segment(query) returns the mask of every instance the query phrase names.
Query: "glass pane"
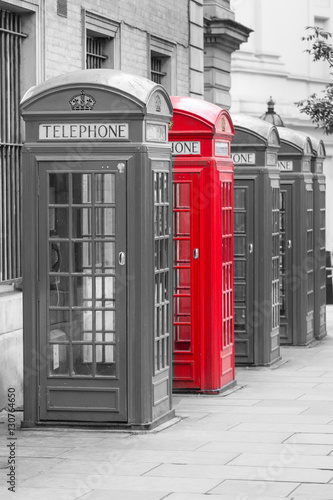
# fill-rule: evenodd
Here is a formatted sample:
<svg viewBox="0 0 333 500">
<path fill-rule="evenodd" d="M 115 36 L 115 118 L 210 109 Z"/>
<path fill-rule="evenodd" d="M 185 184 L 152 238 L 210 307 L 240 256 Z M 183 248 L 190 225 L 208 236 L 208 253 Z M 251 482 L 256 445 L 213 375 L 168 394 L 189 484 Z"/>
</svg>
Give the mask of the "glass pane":
<svg viewBox="0 0 333 500">
<path fill-rule="evenodd" d="M 49 295 L 50 307 L 66 307 L 70 305 L 69 294 L 69 278 L 65 276 L 60 276 L 56 275 L 50 275 L 49 279 L 50 281 L 50 291 Z"/>
<path fill-rule="evenodd" d="M 243 188 L 236 188 L 235 186 L 234 191 L 234 208 L 240 209 L 244 209 L 246 208 L 245 204 L 246 200 L 246 190 Z"/>
<path fill-rule="evenodd" d="M 115 174 L 95 174 L 95 203 L 115 203 Z"/>
<path fill-rule="evenodd" d="M 176 263 L 183 262 L 189 263 L 190 262 L 191 254 L 190 256 L 191 248 L 191 242 L 188 240 L 177 240 L 175 241 L 176 253 Z"/>
<path fill-rule="evenodd" d="M 92 242 L 73 242 L 73 254 L 72 252 L 73 260 L 73 273 L 79 273 L 92 274 Z"/>
<path fill-rule="evenodd" d="M 69 333 L 70 331 L 69 310 L 49 309 L 49 327 L 50 331 L 49 336 L 50 341 L 59 342 L 59 341 L 68 340 Z"/>
<path fill-rule="evenodd" d="M 68 356 L 68 346 L 61 344 L 52 344 L 48 346 L 48 351 L 49 373 L 51 375 L 69 375 Z"/>
<path fill-rule="evenodd" d="M 176 290 L 183 289 L 189 289 L 191 280 L 190 281 L 191 276 L 191 272 L 190 269 L 177 269 L 175 273 L 175 286 Z"/>
<path fill-rule="evenodd" d="M 174 301 L 174 305 L 175 309 L 174 312 L 174 321 L 177 322 L 191 322 L 191 298 L 189 297 L 176 297 Z"/>
<path fill-rule="evenodd" d="M 75 343 L 72 347 L 73 351 L 73 367 L 75 375 L 85 375 L 92 376 L 92 345 L 86 344 L 88 345 L 75 345 Z"/>
<path fill-rule="evenodd" d="M 245 253 L 245 237 L 241 236 L 235 236 L 234 239 L 234 255 L 244 255 Z"/>
<path fill-rule="evenodd" d="M 91 208 L 78 208 L 72 207 L 72 237 L 75 238 L 92 237 L 91 224 Z"/>
<path fill-rule="evenodd" d="M 49 175 L 49 204 L 69 204 L 69 179 L 67 173 L 53 173 Z"/>
<path fill-rule="evenodd" d="M 189 236 L 190 234 L 190 213 L 189 211 L 187 212 L 176 212 L 175 215 L 175 223 L 174 221 L 175 227 L 175 236 Z"/>
<path fill-rule="evenodd" d="M 190 208 L 190 183 L 178 183 L 173 187 L 175 188 L 174 205 L 175 208 Z"/>
<path fill-rule="evenodd" d="M 51 238 L 69 238 L 69 223 L 68 208 L 49 207 L 49 229 Z"/>
<path fill-rule="evenodd" d="M 59 311 L 51 310 L 50 313 L 50 322 L 49 343 L 69 342 L 69 337 L 68 335 L 69 331 L 69 320 L 68 322 L 69 312 L 64 310 Z"/>
<path fill-rule="evenodd" d="M 96 273 L 103 273 L 107 270 L 114 269 L 115 267 L 115 242 L 96 242 L 95 245 L 95 257 Z"/>
<path fill-rule="evenodd" d="M 234 300 L 238 302 L 244 302 L 245 300 L 246 285 L 244 284 L 236 284 L 235 282 L 234 287 Z"/>
<path fill-rule="evenodd" d="M 92 277 L 88 276 L 76 276 L 72 278 L 73 294 L 73 307 L 92 307 Z"/>
<path fill-rule="evenodd" d="M 51 240 L 49 244 L 49 268 L 50 272 L 54 273 L 63 272 L 69 272 L 69 243 L 63 241 L 59 242 Z"/>
<path fill-rule="evenodd" d="M 115 236 L 115 207 L 109 207 L 107 208 L 96 208 L 95 215 L 96 213 L 96 236 L 100 237 L 103 236 Z"/>
<path fill-rule="evenodd" d="M 96 374 L 100 376 L 112 376 L 112 377 L 116 376 L 116 365 L 117 364 L 106 361 L 103 363 L 97 363 L 96 368 Z M 108 349 L 112 350 L 112 354 L 110 353 L 111 354 L 108 353 L 106 358 L 107 360 L 107 357 L 111 357 L 110 358 L 114 356 L 113 349 L 114 351 L 114 346 L 108 346 Z"/>
<path fill-rule="evenodd" d="M 175 326 L 175 337 L 177 342 L 183 342 L 181 341 L 190 342 L 191 340 L 191 326 L 189 325 L 179 325 Z"/>
<path fill-rule="evenodd" d="M 239 327 L 239 325 L 245 325 L 245 317 L 246 311 L 245 313 L 245 308 L 235 308 L 234 315 L 235 313 L 235 326 Z"/>
<path fill-rule="evenodd" d="M 245 275 L 246 263 L 247 262 L 238 260 L 234 262 L 234 268 L 235 278 L 241 279 L 241 278 L 245 279 Z"/>
<path fill-rule="evenodd" d="M 242 233 L 246 231 L 246 214 L 244 213 L 236 213 L 235 211 L 234 216 L 234 232 Z"/>
<path fill-rule="evenodd" d="M 73 204 L 91 203 L 91 174 L 72 173 L 73 191 Z"/>
</svg>

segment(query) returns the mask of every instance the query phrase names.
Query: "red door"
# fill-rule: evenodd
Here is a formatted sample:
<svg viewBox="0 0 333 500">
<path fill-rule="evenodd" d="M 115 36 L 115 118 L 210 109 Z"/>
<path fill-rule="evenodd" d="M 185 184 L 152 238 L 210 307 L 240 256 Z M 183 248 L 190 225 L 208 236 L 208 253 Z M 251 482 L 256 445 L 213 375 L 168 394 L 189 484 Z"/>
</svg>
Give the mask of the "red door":
<svg viewBox="0 0 333 500">
<path fill-rule="evenodd" d="M 200 341 L 199 334 L 200 330 L 199 283 L 200 270 L 199 247 L 199 238 L 200 234 L 199 221 L 200 210 L 199 203 L 199 174 L 193 173 L 180 174 L 174 173 L 174 243 L 175 247 L 174 268 L 175 272 L 174 287 L 174 389 L 200 389 Z"/>
</svg>

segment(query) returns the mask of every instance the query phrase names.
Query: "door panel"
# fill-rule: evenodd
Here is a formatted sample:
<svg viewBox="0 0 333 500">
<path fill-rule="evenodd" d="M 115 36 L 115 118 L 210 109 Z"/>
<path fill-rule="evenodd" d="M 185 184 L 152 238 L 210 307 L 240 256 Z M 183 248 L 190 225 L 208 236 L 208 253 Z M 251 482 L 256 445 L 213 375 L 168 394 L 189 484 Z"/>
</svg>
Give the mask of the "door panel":
<svg viewBox="0 0 333 500">
<path fill-rule="evenodd" d="M 242 363 L 249 364 L 254 363 L 254 320 L 253 316 L 254 306 L 254 264 L 253 260 L 254 256 L 253 250 L 254 208 L 254 198 L 253 194 L 254 184 L 253 180 L 235 180 L 234 185 L 234 318 L 235 346 L 235 361 L 238 365 Z"/>
<path fill-rule="evenodd" d="M 96 161 L 71 164 L 71 168 L 65 168 L 60 162 L 40 163 L 39 234 L 41 252 L 39 256 L 40 306 L 40 341 L 41 351 L 40 374 L 40 420 L 121 421 L 127 420 L 126 349 L 126 266 L 123 261 L 126 248 L 126 211 L 125 173 L 118 173 L 117 162 L 110 162 L 106 165 Z"/>
<path fill-rule="evenodd" d="M 293 340 L 292 334 L 293 330 L 293 318 L 292 314 L 293 308 L 293 293 L 292 289 L 293 285 L 291 278 L 292 274 L 292 189 L 293 185 L 285 185 L 281 184 L 280 189 L 280 342 L 286 344 L 292 344 Z"/>
<path fill-rule="evenodd" d="M 174 237 L 175 253 L 174 270 L 175 274 L 174 285 L 174 388 L 200 388 L 200 356 L 199 333 L 200 320 L 199 309 L 199 260 L 196 256 L 195 249 L 199 250 L 199 212 L 198 197 L 194 194 L 199 192 L 199 174 L 174 174 Z"/>
</svg>

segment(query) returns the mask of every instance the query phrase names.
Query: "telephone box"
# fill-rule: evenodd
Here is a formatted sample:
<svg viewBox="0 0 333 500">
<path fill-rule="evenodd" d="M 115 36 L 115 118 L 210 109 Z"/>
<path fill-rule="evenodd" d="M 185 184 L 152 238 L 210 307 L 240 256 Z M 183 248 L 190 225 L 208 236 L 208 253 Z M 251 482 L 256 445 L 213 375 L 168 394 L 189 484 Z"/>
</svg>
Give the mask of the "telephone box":
<svg viewBox="0 0 333 500">
<path fill-rule="evenodd" d="M 311 172 L 311 161 L 313 154 L 313 148 L 310 138 L 303 134 L 284 127 L 278 127 L 281 143 L 281 148 L 279 152 L 280 184 L 280 300 L 280 338 L 281 344 L 299 345 L 308 345 L 314 338 L 314 218 L 313 176 Z"/>
<path fill-rule="evenodd" d="M 279 173 L 277 166 L 277 156 L 280 142 L 276 126 L 257 118 L 240 115 L 233 116 L 235 135 L 231 150 L 235 167 L 234 182 L 234 256 L 235 276 L 234 280 L 235 298 L 235 365 L 269 365 L 280 359 L 279 326 Z"/>
<path fill-rule="evenodd" d="M 168 143 L 168 124 L 172 115 L 171 101 L 163 87 L 143 78 L 112 70 L 84 70 L 63 75 L 47 81 L 28 91 L 22 100 L 22 112 L 26 125 L 23 168 L 24 316 L 24 426 L 78 424 L 137 428 L 148 428 L 174 415 L 171 405 L 172 387 L 171 373 L 172 295 L 172 217 L 171 208 L 172 190 L 171 149 Z"/>
<path fill-rule="evenodd" d="M 174 281 L 174 390 L 208 393 L 217 393 L 235 384 L 233 326 L 233 232 L 232 228 L 233 206 L 233 166 L 230 156 L 230 143 L 234 134 L 233 124 L 228 113 L 215 105 L 198 99 L 186 97 L 171 97 L 174 111 L 169 133 L 174 160 L 173 171 L 174 193 Z"/>
<path fill-rule="evenodd" d="M 312 158 L 311 167 L 313 175 L 313 203 L 314 259 L 314 334 L 316 339 L 321 339 L 327 335 L 326 324 L 326 240 L 325 236 L 326 230 L 325 220 L 326 202 L 326 187 L 325 176 L 323 173 L 323 163 L 326 156 L 325 147 L 323 141 L 311 138 L 314 154 Z"/>
</svg>

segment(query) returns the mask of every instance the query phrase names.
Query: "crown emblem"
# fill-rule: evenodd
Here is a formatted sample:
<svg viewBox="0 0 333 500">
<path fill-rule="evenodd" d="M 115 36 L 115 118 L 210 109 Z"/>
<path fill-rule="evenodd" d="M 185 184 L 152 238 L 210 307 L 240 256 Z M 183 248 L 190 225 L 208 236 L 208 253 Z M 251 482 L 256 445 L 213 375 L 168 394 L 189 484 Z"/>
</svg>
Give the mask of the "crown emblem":
<svg viewBox="0 0 333 500">
<path fill-rule="evenodd" d="M 162 106 L 161 97 L 158 95 L 156 95 L 155 100 L 155 108 L 157 112 L 161 112 L 161 104 Z"/>
<path fill-rule="evenodd" d="M 222 116 L 221 123 L 221 127 L 222 131 L 225 131 L 226 129 L 226 121 L 224 116 Z"/>
<path fill-rule="evenodd" d="M 173 120 L 171 120 L 168 125 L 168 130 L 171 131 L 173 127 L 174 123 Z"/>
<path fill-rule="evenodd" d="M 81 90 L 80 94 L 73 96 L 69 101 L 70 107 L 71 105 L 72 110 L 77 111 L 81 111 L 92 110 L 96 102 L 96 101 L 91 95 L 85 94 L 84 90 Z"/>
</svg>

